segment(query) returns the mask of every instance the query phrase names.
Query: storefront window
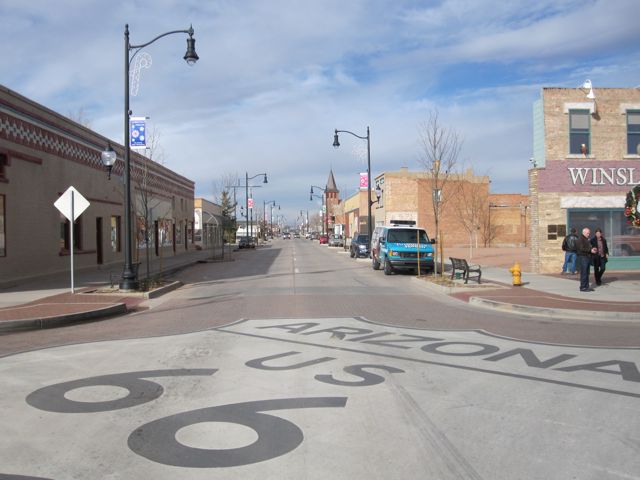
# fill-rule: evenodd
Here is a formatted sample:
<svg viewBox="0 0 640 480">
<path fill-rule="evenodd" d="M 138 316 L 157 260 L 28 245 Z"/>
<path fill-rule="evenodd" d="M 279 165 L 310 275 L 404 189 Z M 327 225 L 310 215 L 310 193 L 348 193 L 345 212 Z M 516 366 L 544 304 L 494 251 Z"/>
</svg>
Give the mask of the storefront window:
<svg viewBox="0 0 640 480">
<path fill-rule="evenodd" d="M 590 151 L 590 112 L 587 110 L 569 110 L 570 132 L 570 154 L 588 154 Z"/>
<path fill-rule="evenodd" d="M 6 256 L 6 247 L 5 234 L 6 236 L 5 227 L 5 196 L 0 194 L 0 257 Z"/>
<path fill-rule="evenodd" d="M 633 155 L 640 154 L 638 148 L 640 145 L 640 111 L 627 111 L 627 153 Z"/>
<path fill-rule="evenodd" d="M 111 246 L 112 252 L 121 252 L 120 227 L 120 216 L 111 216 L 111 231 L 110 235 L 111 239 Z"/>
<path fill-rule="evenodd" d="M 627 223 L 622 210 L 570 210 L 568 213 L 568 228 L 575 228 L 579 234 L 584 227 L 590 228 L 592 235 L 596 228 L 601 228 L 608 241 L 609 250 L 611 256 L 640 256 L 640 229 L 631 227 Z"/>
</svg>

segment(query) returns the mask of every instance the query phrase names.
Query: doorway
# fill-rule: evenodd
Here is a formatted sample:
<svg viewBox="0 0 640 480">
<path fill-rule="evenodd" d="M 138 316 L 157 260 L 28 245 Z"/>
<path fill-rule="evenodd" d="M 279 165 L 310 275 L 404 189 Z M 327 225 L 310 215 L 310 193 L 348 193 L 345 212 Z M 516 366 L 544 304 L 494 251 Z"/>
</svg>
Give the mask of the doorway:
<svg viewBox="0 0 640 480">
<path fill-rule="evenodd" d="M 97 264 L 99 265 L 103 264 L 103 226 L 102 217 L 96 217 L 96 244 Z"/>
</svg>

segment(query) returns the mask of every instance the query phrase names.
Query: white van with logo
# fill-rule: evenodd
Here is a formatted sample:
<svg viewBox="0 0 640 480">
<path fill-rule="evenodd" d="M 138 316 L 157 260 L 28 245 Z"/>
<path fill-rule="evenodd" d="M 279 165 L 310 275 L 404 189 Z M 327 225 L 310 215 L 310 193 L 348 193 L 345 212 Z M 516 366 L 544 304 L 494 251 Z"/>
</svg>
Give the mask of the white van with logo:
<svg viewBox="0 0 640 480">
<path fill-rule="evenodd" d="M 390 226 L 382 226 L 376 227 L 372 235 L 371 248 L 372 266 L 374 270 L 383 269 L 385 274 L 389 275 L 396 270 L 418 270 L 426 272 L 434 272 L 434 248 L 435 240 L 430 240 L 425 229 L 415 227 L 415 221 L 392 221 Z"/>
</svg>

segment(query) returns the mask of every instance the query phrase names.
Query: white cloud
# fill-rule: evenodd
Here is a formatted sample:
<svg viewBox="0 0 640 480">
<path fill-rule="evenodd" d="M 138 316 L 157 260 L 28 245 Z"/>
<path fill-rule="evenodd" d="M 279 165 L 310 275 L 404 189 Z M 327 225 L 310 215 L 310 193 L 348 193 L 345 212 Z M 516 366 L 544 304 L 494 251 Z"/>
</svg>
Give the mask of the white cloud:
<svg viewBox="0 0 640 480">
<path fill-rule="evenodd" d="M 162 32 L 194 26 L 199 62 L 189 69 L 182 60 L 186 45 L 184 34 L 166 37 L 144 49 L 153 57 L 153 67 L 143 72 L 139 95 L 130 99 L 133 113 L 149 115 L 159 132 L 168 167 L 196 181 L 197 193 L 210 196 L 212 181 L 229 172 L 269 172 L 269 184 L 256 193 L 256 201 L 277 199 L 290 220 L 309 205 L 309 185 L 323 185 L 332 167 L 339 186 L 355 186 L 364 164 L 351 153 L 360 140 L 344 137 L 338 150 L 332 147 L 333 128 L 348 129 L 362 136 L 370 126 L 372 173 L 408 166 L 416 170 L 418 126 L 435 107 L 447 125 L 457 130 L 465 140 L 463 160 L 472 162 L 479 172 L 492 174 L 492 187 L 501 191 L 526 192 L 528 160 L 531 154 L 531 105 L 543 85 L 576 86 L 588 77 L 597 86 L 637 86 L 640 80 L 636 46 L 640 38 L 632 12 L 636 10 L 634 1 L 519 0 L 511 2 L 449 0 L 440 2 L 376 0 L 299 2 L 291 0 L 257 1 L 142 0 L 138 1 L 58 0 L 54 9 L 45 0 L 28 1 L 4 0 L 0 6 L 0 66 L 3 84 L 63 114 L 85 109 L 96 131 L 118 141 L 122 140 L 124 23 L 129 23 L 132 44 L 144 43 Z"/>
</svg>

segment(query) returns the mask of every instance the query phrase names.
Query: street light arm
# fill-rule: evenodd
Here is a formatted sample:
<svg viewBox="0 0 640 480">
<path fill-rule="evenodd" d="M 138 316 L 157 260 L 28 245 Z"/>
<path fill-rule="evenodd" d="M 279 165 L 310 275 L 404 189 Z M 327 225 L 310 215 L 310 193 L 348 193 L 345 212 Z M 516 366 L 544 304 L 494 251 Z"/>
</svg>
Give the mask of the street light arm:
<svg viewBox="0 0 640 480">
<path fill-rule="evenodd" d="M 184 30 L 176 30 L 167 32 L 159 35 L 150 41 L 146 43 L 138 45 L 129 45 L 129 50 L 139 49 L 143 48 L 166 36 L 181 33 L 185 33 L 192 37 L 194 33 L 193 27 L 188 28 L 190 29 Z M 127 27 L 128 29 L 128 24 Z"/>
<path fill-rule="evenodd" d="M 185 59 L 191 65 L 199 59 L 195 51 L 195 39 L 193 39 L 194 30 L 192 26 L 187 30 L 177 30 L 166 32 L 143 44 L 137 45 L 131 45 L 129 42 L 129 34 L 128 23 L 125 27 L 125 34 L 127 41 L 127 52 L 134 52 L 132 56 L 127 55 L 129 67 L 130 66 L 138 52 L 143 48 L 166 36 L 174 34 L 185 33 L 189 35 L 188 44 L 188 50 Z"/>
<path fill-rule="evenodd" d="M 336 128 L 335 132 L 336 136 L 338 133 L 347 133 L 352 135 L 360 139 L 366 140 L 370 137 L 368 135 L 366 136 L 360 136 L 350 131 L 344 130 L 337 130 Z"/>
</svg>

